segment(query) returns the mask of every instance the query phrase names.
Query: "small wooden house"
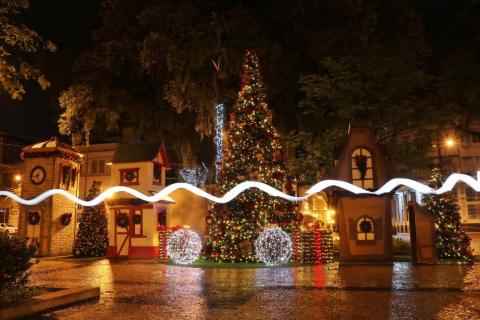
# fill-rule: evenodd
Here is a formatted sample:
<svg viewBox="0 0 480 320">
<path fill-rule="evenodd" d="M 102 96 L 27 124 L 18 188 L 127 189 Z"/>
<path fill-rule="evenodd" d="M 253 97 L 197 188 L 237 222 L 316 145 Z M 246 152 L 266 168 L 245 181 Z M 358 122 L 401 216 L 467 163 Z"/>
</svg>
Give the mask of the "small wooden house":
<svg viewBox="0 0 480 320">
<path fill-rule="evenodd" d="M 168 205 L 175 202 L 169 196 L 156 203 L 149 203 L 125 193 L 118 193 L 106 202 L 109 225 L 109 246 L 107 252 L 107 257 L 116 257 L 151 258 L 158 257 L 159 250 L 158 241 L 158 224 L 162 222 L 166 213 Z M 147 195 L 153 195 L 162 189 L 165 185 L 165 174 L 170 168 L 164 146 L 148 144 L 119 144 L 110 164 L 111 186 L 121 185 L 130 187 Z"/>
<path fill-rule="evenodd" d="M 334 193 L 338 212 L 338 224 L 340 240 L 340 257 L 342 262 L 379 262 L 392 263 L 392 252 L 391 193 L 379 196 L 371 195 L 359 195 L 350 193 L 338 188 Z M 350 126 L 347 139 L 335 163 L 334 170 L 330 173 L 330 178 L 349 182 L 366 190 L 376 190 L 392 178 L 392 169 L 381 146 L 376 143 L 374 136 L 368 125 L 364 124 L 352 124 Z"/>
</svg>

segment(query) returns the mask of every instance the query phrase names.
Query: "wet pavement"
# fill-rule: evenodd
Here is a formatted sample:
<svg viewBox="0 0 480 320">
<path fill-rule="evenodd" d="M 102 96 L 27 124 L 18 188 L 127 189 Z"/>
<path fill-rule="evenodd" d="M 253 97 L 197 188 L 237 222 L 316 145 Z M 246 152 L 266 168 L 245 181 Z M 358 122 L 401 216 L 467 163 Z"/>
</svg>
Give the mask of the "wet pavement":
<svg viewBox="0 0 480 320">
<path fill-rule="evenodd" d="M 480 319 L 480 266 L 449 265 L 413 266 L 409 263 L 396 263 L 392 266 L 332 266 L 326 269 L 321 266 L 286 268 L 230 269 L 204 269 L 162 265 L 152 260 L 125 260 L 121 261 L 64 259 L 60 260 L 44 260 L 33 267 L 31 279 L 35 285 L 53 287 L 100 286 L 102 295 L 99 300 L 73 306 L 42 315 L 40 319 L 249 319 L 456 319 Z"/>
</svg>

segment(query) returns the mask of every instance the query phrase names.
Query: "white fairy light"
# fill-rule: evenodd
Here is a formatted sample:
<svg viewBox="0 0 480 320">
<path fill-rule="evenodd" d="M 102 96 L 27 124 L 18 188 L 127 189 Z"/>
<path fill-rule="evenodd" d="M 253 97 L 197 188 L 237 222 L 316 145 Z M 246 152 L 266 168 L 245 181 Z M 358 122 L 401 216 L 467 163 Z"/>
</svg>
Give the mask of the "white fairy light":
<svg viewBox="0 0 480 320">
<path fill-rule="evenodd" d="M 179 170 L 179 173 L 182 178 L 185 182 L 195 186 L 200 187 L 204 185 L 205 184 L 208 172 L 208 168 L 206 167 L 204 163 L 203 162 L 201 167 L 191 168 L 184 168 Z"/>
<path fill-rule="evenodd" d="M 293 245 L 290 236 L 284 231 L 278 227 L 275 227 L 266 229 L 260 233 L 254 244 L 255 248 L 256 255 L 260 261 L 268 265 L 276 265 L 286 263 L 290 260 L 292 253 L 293 249 Z"/>
<path fill-rule="evenodd" d="M 435 190 L 422 183 L 410 179 L 398 178 L 392 179 L 376 191 L 372 191 L 366 190 L 347 182 L 338 180 L 328 180 L 320 181 L 309 189 L 304 197 L 297 197 L 286 194 L 266 184 L 256 181 L 246 181 L 239 184 L 233 188 L 221 197 L 214 196 L 199 188 L 189 183 L 174 183 L 164 188 L 154 195 L 148 196 L 139 191 L 126 186 L 116 186 L 109 188 L 93 199 L 88 201 L 80 199 L 64 189 L 51 189 L 46 191 L 34 198 L 26 200 L 9 191 L 0 191 L 0 196 L 6 196 L 23 205 L 35 205 L 52 196 L 56 195 L 60 195 L 82 206 L 96 206 L 108 198 L 119 192 L 124 192 L 147 202 L 174 201 L 167 196 L 178 189 L 184 189 L 213 202 L 224 204 L 232 200 L 247 189 L 254 188 L 261 190 L 274 197 L 278 197 L 290 201 L 302 201 L 307 199 L 316 193 L 320 192 L 329 187 L 338 187 L 355 194 L 362 194 L 379 195 L 389 193 L 401 186 L 407 186 L 423 194 L 442 194 L 451 191 L 457 183 L 462 182 L 469 186 L 476 191 L 480 193 L 480 181 L 470 176 L 463 174 L 454 173 L 448 177 L 440 189 Z"/>
<path fill-rule="evenodd" d="M 219 180 L 221 168 L 223 148 L 223 139 L 224 115 L 224 106 L 221 102 L 215 106 L 216 112 L 216 133 L 214 141 L 216 145 L 216 159 L 215 163 L 216 173 L 216 181 L 218 182 Z"/>
<path fill-rule="evenodd" d="M 167 244 L 167 253 L 168 257 L 178 264 L 189 264 L 197 260 L 200 254 L 202 246 L 201 241 L 199 235 L 195 232 L 191 230 L 187 229 L 181 229 L 174 232 L 168 237 Z"/>
</svg>

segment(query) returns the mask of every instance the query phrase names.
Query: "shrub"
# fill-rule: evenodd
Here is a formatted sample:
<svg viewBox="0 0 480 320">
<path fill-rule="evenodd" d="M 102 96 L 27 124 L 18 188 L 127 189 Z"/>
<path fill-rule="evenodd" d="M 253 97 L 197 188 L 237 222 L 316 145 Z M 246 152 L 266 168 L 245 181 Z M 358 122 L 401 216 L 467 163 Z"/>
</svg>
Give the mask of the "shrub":
<svg viewBox="0 0 480 320">
<path fill-rule="evenodd" d="M 410 242 L 404 240 L 398 237 L 394 237 L 393 240 L 393 251 L 394 255 L 410 255 L 411 253 L 411 247 Z"/>
<path fill-rule="evenodd" d="M 26 292 L 25 288 L 28 282 L 28 278 L 30 274 L 27 270 L 34 264 L 31 260 L 37 250 L 38 246 L 35 244 L 27 244 L 27 239 L 20 238 L 15 236 L 10 236 L 6 233 L 0 231 L 0 303 L 11 302 L 17 300 L 18 296 L 22 295 Z"/>
</svg>

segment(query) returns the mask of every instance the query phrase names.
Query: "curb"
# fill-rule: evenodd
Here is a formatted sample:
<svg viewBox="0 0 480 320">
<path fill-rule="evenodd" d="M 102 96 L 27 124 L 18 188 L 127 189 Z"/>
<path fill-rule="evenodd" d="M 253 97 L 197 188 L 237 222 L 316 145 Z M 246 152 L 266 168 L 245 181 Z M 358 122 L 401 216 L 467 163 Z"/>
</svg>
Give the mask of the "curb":
<svg viewBox="0 0 480 320">
<path fill-rule="evenodd" d="M 79 287 L 75 288 L 65 289 L 36 296 L 14 306 L 8 307 L 4 309 L 0 309 L 0 319 L 15 319 L 24 317 L 43 312 L 47 310 L 76 303 L 95 298 L 98 299 L 100 295 L 100 287 Z"/>
</svg>

